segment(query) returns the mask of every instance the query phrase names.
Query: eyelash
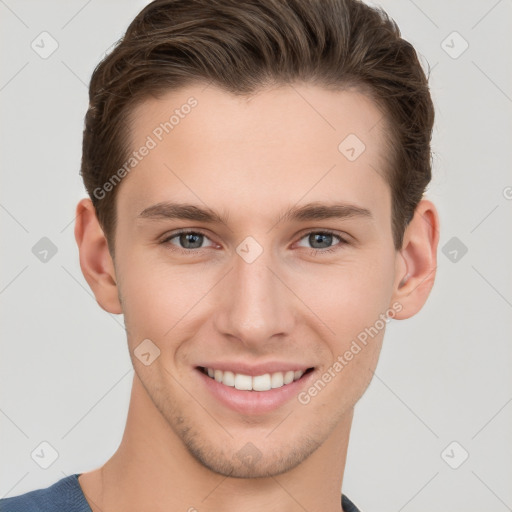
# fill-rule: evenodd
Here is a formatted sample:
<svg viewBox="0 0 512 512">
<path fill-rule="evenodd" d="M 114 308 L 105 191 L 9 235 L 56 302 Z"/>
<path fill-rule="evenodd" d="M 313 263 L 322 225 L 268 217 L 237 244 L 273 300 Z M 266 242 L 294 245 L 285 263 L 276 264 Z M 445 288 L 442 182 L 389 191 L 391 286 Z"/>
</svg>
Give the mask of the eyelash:
<svg viewBox="0 0 512 512">
<path fill-rule="evenodd" d="M 312 230 L 302 235 L 299 241 L 312 234 L 331 235 L 339 239 L 339 244 L 329 248 L 323 249 L 310 249 L 309 254 L 312 256 L 316 256 L 320 254 L 333 253 L 342 248 L 342 246 L 349 245 L 349 242 L 336 232 L 329 230 Z M 180 252 L 189 256 L 200 253 L 201 249 L 185 249 L 177 247 L 170 243 L 171 240 L 183 234 L 198 234 L 203 236 L 209 238 L 205 233 L 195 230 L 182 229 L 175 232 L 161 241 L 160 244 L 168 246 L 173 246 L 171 250 Z"/>
</svg>

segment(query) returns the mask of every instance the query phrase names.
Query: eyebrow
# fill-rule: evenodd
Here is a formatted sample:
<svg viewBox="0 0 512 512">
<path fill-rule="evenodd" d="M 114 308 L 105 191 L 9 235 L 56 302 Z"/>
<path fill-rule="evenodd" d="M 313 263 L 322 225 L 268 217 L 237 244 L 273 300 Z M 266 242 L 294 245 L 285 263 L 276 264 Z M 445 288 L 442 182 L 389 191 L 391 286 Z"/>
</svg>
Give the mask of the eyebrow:
<svg viewBox="0 0 512 512">
<path fill-rule="evenodd" d="M 353 205 L 339 203 L 329 204 L 317 202 L 313 202 L 302 206 L 294 206 L 281 215 L 278 220 L 288 222 L 294 221 L 305 222 L 303 221 L 351 218 L 357 217 L 364 218 L 373 219 L 373 215 L 369 209 Z M 168 202 L 161 202 L 146 208 L 139 214 L 137 218 L 154 220 L 165 219 L 181 219 L 215 224 L 216 223 L 226 224 L 228 218 L 207 207 L 201 207 L 191 204 Z"/>
</svg>

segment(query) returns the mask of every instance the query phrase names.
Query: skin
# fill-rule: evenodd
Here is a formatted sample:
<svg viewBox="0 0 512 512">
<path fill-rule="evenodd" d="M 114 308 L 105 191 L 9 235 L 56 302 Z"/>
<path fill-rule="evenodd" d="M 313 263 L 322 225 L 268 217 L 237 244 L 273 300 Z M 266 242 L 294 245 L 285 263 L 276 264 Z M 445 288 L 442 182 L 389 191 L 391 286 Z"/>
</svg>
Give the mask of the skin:
<svg viewBox="0 0 512 512">
<path fill-rule="evenodd" d="M 293 398 L 273 412 L 256 415 L 236 413 L 218 402 L 205 388 L 194 367 L 202 361 L 242 359 L 251 362 L 288 360 L 313 366 L 319 376 L 350 348 L 351 341 L 397 303 L 402 309 L 393 316 L 398 320 L 410 318 L 422 308 L 434 283 L 439 233 L 439 218 L 433 203 L 423 198 L 406 230 L 401 251 L 394 250 L 391 227 L 391 192 L 382 176 L 387 154 L 384 118 L 374 102 L 356 90 L 332 91 L 306 84 L 268 88 L 250 97 L 236 97 L 215 87 L 196 84 L 144 102 L 134 112 L 131 142 L 138 149 L 157 125 L 194 95 L 199 104 L 119 184 L 114 262 L 89 198 L 78 202 L 75 231 L 82 271 L 100 306 L 111 313 L 124 315 L 134 376 L 126 428 L 119 449 L 103 466 L 80 476 L 79 481 L 93 511 L 188 510 L 213 511 L 310 510 L 339 511 L 344 468 L 354 407 L 368 386 L 379 357 L 385 327 L 306 405 Z M 226 224 L 167 219 L 155 220 L 137 218 L 144 208 L 169 199 L 208 207 L 227 216 Z M 323 203 L 341 202 L 369 209 L 373 216 L 296 222 L 281 220 L 287 208 L 315 201 Z M 364 141 L 367 149 L 354 161 L 349 161 L 337 147 L 350 132 Z M 146 367 L 134 354 L 135 348 L 148 337 L 160 349 L 160 356 Z M 235 250 L 247 236 L 252 236 L 264 250 L 256 260 L 248 264 Z M 159 243 L 180 228 L 192 228 L 205 235 L 191 250 L 177 237 L 166 244 Z M 334 230 L 350 242 L 343 246 L 338 239 L 314 245 L 308 233 Z M 236 456 L 250 441 L 260 456 L 252 465 Z"/>
</svg>

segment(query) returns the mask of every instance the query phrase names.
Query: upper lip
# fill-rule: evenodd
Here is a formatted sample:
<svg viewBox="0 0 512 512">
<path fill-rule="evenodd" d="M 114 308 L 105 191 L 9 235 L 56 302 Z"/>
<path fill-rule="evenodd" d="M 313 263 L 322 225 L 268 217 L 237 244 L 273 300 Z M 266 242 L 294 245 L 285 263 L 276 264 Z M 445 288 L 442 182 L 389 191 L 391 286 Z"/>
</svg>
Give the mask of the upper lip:
<svg viewBox="0 0 512 512">
<path fill-rule="evenodd" d="M 242 374 L 250 376 L 256 376 L 269 373 L 270 374 L 278 372 L 296 371 L 297 370 L 305 371 L 310 368 L 314 367 L 311 365 L 306 365 L 302 363 L 292 363 L 288 361 L 284 362 L 274 361 L 256 364 L 249 364 L 246 362 L 228 362 L 225 361 L 221 362 L 201 363 L 198 367 L 208 368 Z"/>
</svg>

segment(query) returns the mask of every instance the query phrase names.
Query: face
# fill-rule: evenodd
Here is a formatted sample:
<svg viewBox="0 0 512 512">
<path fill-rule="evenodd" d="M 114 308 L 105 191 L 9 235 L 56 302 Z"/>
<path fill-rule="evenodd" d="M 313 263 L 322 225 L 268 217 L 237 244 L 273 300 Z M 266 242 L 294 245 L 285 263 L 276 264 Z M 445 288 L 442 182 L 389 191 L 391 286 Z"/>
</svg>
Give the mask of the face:
<svg viewBox="0 0 512 512">
<path fill-rule="evenodd" d="M 376 365 L 384 333 L 383 315 L 391 311 L 397 256 L 392 242 L 390 189 L 383 177 L 386 151 L 382 114 L 372 101 L 357 91 L 330 91 L 315 86 L 297 85 L 264 90 L 249 98 L 235 97 L 212 86 L 191 86 L 145 102 L 133 112 L 132 148 L 149 148 L 118 186 L 115 270 L 135 372 L 151 400 L 177 438 L 202 465 L 221 474 L 242 477 L 275 475 L 296 467 L 337 432 L 368 385 Z M 135 354 L 145 352 L 146 365 Z M 172 125 L 163 125 L 175 111 Z"/>
</svg>

